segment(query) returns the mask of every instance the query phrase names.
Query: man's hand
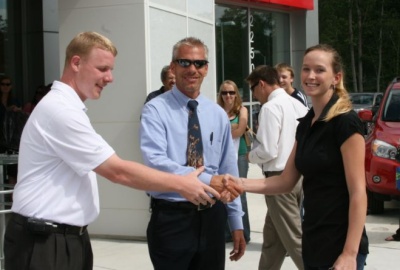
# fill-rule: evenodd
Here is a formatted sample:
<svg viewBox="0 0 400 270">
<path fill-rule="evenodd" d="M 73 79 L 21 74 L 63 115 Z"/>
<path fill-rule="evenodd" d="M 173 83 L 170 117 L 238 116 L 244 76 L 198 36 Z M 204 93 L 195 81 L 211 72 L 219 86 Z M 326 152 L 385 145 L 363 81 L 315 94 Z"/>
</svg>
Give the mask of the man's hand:
<svg viewBox="0 0 400 270">
<path fill-rule="evenodd" d="M 224 174 L 222 182 L 223 184 L 226 189 L 231 189 L 233 185 L 236 187 L 240 188 L 242 191 L 243 192 L 244 192 L 244 188 L 242 178 L 233 176 L 229 174 Z"/>
<path fill-rule="evenodd" d="M 221 194 L 221 199 L 224 203 L 233 201 L 235 199 L 241 194 L 243 193 L 243 188 L 236 184 L 234 180 L 230 180 L 230 178 L 225 176 L 226 175 L 214 175 L 211 180 L 210 185 L 214 189 Z"/>
<path fill-rule="evenodd" d="M 232 232 L 233 244 L 233 249 L 230 253 L 230 260 L 233 261 L 237 261 L 244 255 L 246 248 L 246 244 L 243 233 L 243 230 L 236 230 Z"/>
<path fill-rule="evenodd" d="M 196 205 L 202 204 L 205 205 L 209 202 L 213 205 L 215 203 L 215 199 L 210 196 L 211 195 L 215 197 L 216 199 L 220 199 L 220 194 L 214 189 L 212 187 L 205 184 L 198 180 L 198 175 L 204 171 L 204 167 L 200 167 L 185 176 L 182 182 L 182 186 L 178 192 L 185 198 L 192 203 Z"/>
</svg>

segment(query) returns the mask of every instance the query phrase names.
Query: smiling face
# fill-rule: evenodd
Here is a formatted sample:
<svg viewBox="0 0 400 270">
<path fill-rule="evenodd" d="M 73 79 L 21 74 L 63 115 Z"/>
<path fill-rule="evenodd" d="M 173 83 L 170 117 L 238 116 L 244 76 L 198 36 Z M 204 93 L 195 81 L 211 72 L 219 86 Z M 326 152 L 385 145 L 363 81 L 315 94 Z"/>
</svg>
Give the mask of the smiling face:
<svg viewBox="0 0 400 270">
<path fill-rule="evenodd" d="M 226 83 L 222 85 L 221 89 L 220 94 L 225 105 L 233 106 L 235 102 L 236 97 L 236 93 L 235 88 L 231 85 Z"/>
<path fill-rule="evenodd" d="M 83 102 L 87 99 L 97 99 L 99 98 L 104 87 L 109 83 L 113 81 L 112 71 L 114 66 L 115 56 L 109 51 L 94 47 L 86 57 L 73 56 L 71 60 L 71 66 L 75 74 L 73 81 L 74 88 Z"/>
<path fill-rule="evenodd" d="M 177 88 L 183 93 L 190 98 L 195 99 L 199 94 L 201 85 L 208 72 L 208 66 L 207 64 L 197 69 L 194 64 L 191 64 L 187 67 L 183 67 L 179 65 L 176 61 L 171 62 L 171 63 L 171 70 L 175 76 L 175 83 Z M 205 49 L 203 47 L 197 46 L 182 45 L 177 51 L 175 57 L 175 61 L 177 59 L 200 60 L 207 60 L 206 55 Z"/>
<path fill-rule="evenodd" d="M 279 81 L 280 87 L 284 88 L 286 92 L 290 93 L 293 88 L 292 89 L 293 78 L 289 70 L 285 69 L 283 69 L 279 71 Z"/>
<path fill-rule="evenodd" d="M 304 56 L 301 74 L 302 87 L 307 95 L 313 97 L 328 95 L 331 93 L 333 86 L 337 84 L 342 75 L 341 73 L 335 74 L 332 67 L 332 53 L 320 50 L 314 50 L 309 52 Z"/>
</svg>

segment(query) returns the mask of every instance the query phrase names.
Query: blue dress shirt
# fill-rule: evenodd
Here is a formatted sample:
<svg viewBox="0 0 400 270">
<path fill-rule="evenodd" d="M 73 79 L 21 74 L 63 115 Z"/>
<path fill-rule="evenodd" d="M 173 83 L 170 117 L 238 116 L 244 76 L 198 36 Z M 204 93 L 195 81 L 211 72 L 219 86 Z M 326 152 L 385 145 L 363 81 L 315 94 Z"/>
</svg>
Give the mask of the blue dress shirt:
<svg viewBox="0 0 400 270">
<path fill-rule="evenodd" d="M 140 133 L 140 142 L 143 159 L 145 164 L 150 167 L 163 171 L 181 175 L 185 175 L 193 171 L 195 168 L 186 166 L 187 160 L 188 112 L 187 104 L 190 99 L 182 93 L 174 86 L 172 90 L 146 103 L 142 111 Z M 198 176 L 199 180 L 208 185 L 209 185 L 213 175 L 219 175 L 228 173 L 238 177 L 238 171 L 235 147 L 234 147 L 231 134 L 230 123 L 226 113 L 219 105 L 200 94 L 196 100 L 199 104 L 197 108 L 202 135 L 204 161 L 205 171 Z M 243 229 L 242 220 L 243 211 L 241 205 L 240 196 L 231 203 L 227 204 L 228 220 L 232 230 Z M 151 196 L 158 199 L 162 199 L 170 201 L 186 201 L 179 193 L 147 191 Z"/>
</svg>

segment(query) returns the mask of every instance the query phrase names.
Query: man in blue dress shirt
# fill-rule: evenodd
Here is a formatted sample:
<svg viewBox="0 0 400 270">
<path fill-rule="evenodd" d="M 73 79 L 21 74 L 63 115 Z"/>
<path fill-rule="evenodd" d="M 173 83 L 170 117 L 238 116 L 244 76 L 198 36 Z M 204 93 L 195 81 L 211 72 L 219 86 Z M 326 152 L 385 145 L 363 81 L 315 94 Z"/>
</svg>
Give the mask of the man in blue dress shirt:
<svg viewBox="0 0 400 270">
<path fill-rule="evenodd" d="M 231 136 L 230 123 L 223 109 L 213 101 L 200 94 L 200 89 L 202 82 L 208 71 L 208 47 L 198 38 L 189 37 L 178 42 L 173 48 L 172 60 L 170 66 L 175 76 L 176 83 L 172 90 L 147 103 L 143 108 L 141 122 L 141 150 L 145 164 L 159 170 L 181 175 L 190 172 L 196 169 L 187 165 L 188 117 L 189 110 L 187 106 L 189 100 L 196 100 L 198 104 L 197 110 L 200 126 L 203 149 L 203 156 L 205 171 L 199 175 L 198 180 L 218 189 L 222 184 L 223 173 L 238 175 L 235 149 Z M 243 213 L 241 206 L 240 197 L 225 205 L 218 200 L 214 205 L 200 209 L 177 193 L 154 192 L 148 191 L 152 198 L 152 215 L 147 230 L 147 236 L 150 256 L 155 269 L 172 269 L 177 270 L 196 269 L 223 270 L 225 266 L 225 226 L 227 218 L 233 235 L 234 246 L 230 256 L 230 260 L 239 260 L 244 253 L 246 245 L 243 233 L 242 217 Z"/>
</svg>

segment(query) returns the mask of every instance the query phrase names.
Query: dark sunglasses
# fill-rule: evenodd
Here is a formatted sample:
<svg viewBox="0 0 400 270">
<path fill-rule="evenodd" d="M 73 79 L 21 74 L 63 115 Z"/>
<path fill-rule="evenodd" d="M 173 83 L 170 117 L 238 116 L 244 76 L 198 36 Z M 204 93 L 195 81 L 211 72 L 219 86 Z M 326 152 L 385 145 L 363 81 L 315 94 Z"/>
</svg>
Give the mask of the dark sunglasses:
<svg viewBox="0 0 400 270">
<path fill-rule="evenodd" d="M 259 83 L 259 80 L 257 83 L 253 84 L 250 88 L 253 93 L 256 86 L 257 87 Z"/>
<path fill-rule="evenodd" d="M 221 91 L 221 95 L 225 95 L 224 96 L 228 94 L 232 96 L 236 94 L 235 91 Z"/>
<path fill-rule="evenodd" d="M 182 67 L 186 68 L 193 64 L 196 68 L 201 68 L 209 63 L 207 60 L 192 60 L 194 61 L 187 59 L 176 59 L 175 62 L 179 64 Z"/>
<path fill-rule="evenodd" d="M 10 86 L 12 84 L 10 83 L 1 83 L 2 86 Z"/>
</svg>

